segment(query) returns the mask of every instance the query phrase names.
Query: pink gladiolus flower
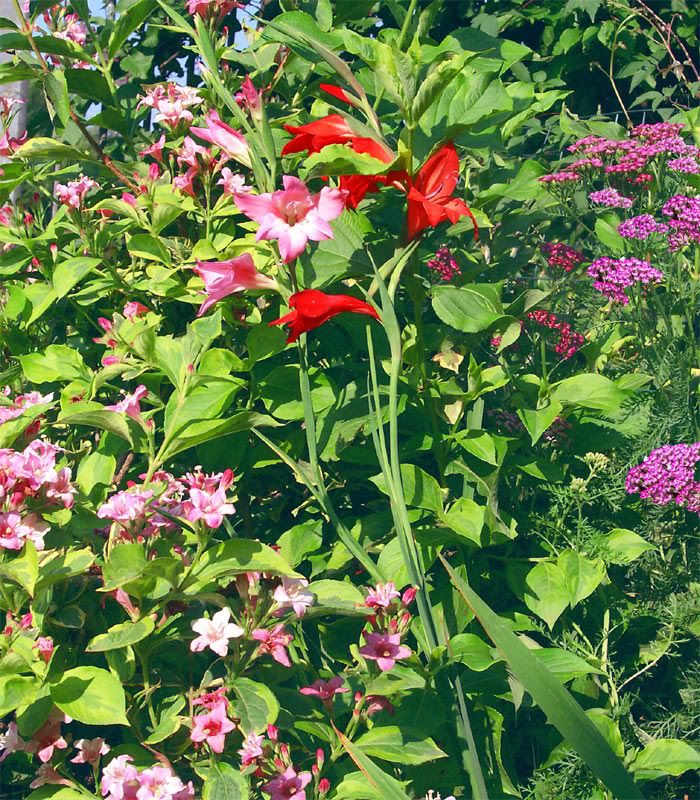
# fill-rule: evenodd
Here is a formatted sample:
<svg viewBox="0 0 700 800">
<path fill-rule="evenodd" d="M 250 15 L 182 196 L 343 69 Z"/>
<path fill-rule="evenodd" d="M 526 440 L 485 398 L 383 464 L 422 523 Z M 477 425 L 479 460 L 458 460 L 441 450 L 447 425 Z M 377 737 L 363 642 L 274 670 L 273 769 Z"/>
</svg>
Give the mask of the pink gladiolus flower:
<svg viewBox="0 0 700 800">
<path fill-rule="evenodd" d="M 75 746 L 78 751 L 77 755 L 71 759 L 71 763 L 86 763 L 93 764 L 97 762 L 101 756 L 106 755 L 111 749 L 106 743 L 104 739 L 99 737 L 94 739 L 80 739 L 75 742 Z"/>
<path fill-rule="evenodd" d="M 253 188 L 245 183 L 245 177 L 241 174 L 234 174 L 227 166 L 221 170 L 221 178 L 216 184 L 223 186 L 223 190 L 225 195 L 233 196 L 237 193 L 247 193 Z"/>
<path fill-rule="evenodd" d="M 277 604 L 280 612 L 291 607 L 299 618 L 305 614 L 306 609 L 314 604 L 314 595 L 305 589 L 309 585 L 307 580 L 303 579 L 295 579 L 283 577 L 282 584 L 276 587 L 274 591 L 273 597 Z"/>
<path fill-rule="evenodd" d="M 211 109 L 205 117 L 206 127 L 194 127 L 190 128 L 191 133 L 206 141 L 216 145 L 228 156 L 247 166 L 251 164 L 248 144 L 245 138 L 237 131 L 222 121 L 216 110 Z"/>
<path fill-rule="evenodd" d="M 120 413 L 124 413 L 128 416 L 134 419 L 139 419 L 141 415 L 140 400 L 147 396 L 148 392 L 147 388 L 143 385 L 139 385 L 133 394 L 126 394 L 122 400 L 116 404 L 105 406 L 105 409 Z"/>
<path fill-rule="evenodd" d="M 230 622 L 231 612 L 227 607 L 212 615 L 212 619 L 201 618 L 192 623 L 192 629 L 200 635 L 191 642 L 190 649 L 195 652 L 203 651 L 207 646 L 220 657 L 225 657 L 228 652 L 228 643 L 230 638 L 238 638 L 244 634 L 244 629 L 238 625 Z"/>
<path fill-rule="evenodd" d="M 149 769 L 143 770 L 138 777 L 140 785 L 136 793 L 137 800 L 175 800 L 176 796 L 187 788 L 179 778 L 173 774 L 171 770 L 162 766 L 154 766 Z"/>
<path fill-rule="evenodd" d="M 407 647 L 400 644 L 400 634 L 394 634 L 369 632 L 364 634 L 367 643 L 358 651 L 365 659 L 376 660 L 381 671 L 389 671 L 394 667 L 397 660 L 408 658 L 411 654 L 411 650 Z"/>
<path fill-rule="evenodd" d="M 375 588 L 369 591 L 365 603 L 369 608 L 381 608 L 385 609 L 389 607 L 396 598 L 400 597 L 400 593 L 397 590 L 394 582 L 388 582 L 385 584 L 377 584 Z"/>
<path fill-rule="evenodd" d="M 258 653 L 261 655 L 266 654 L 270 654 L 277 662 L 286 667 L 291 667 L 291 663 L 286 649 L 293 639 L 292 635 L 285 632 L 283 624 L 279 624 L 271 630 L 257 629 L 252 632 L 252 638 L 259 642 Z"/>
<path fill-rule="evenodd" d="M 237 751 L 241 758 L 241 762 L 243 766 L 248 766 L 256 762 L 258 758 L 264 754 L 261 745 L 264 739 L 263 735 L 258 735 L 254 733 L 249 733 L 244 739 L 242 748 Z"/>
<path fill-rule="evenodd" d="M 349 688 L 344 686 L 344 679 L 339 676 L 335 676 L 326 681 L 320 679 L 314 682 L 309 686 L 300 689 L 300 693 L 307 696 L 317 696 L 325 704 L 330 704 L 334 696 L 339 693 L 346 693 L 350 691 Z"/>
<path fill-rule="evenodd" d="M 204 281 L 207 297 L 198 312 L 197 316 L 201 316 L 218 301 L 234 293 L 251 289 L 277 289 L 277 284 L 275 280 L 257 271 L 252 258 L 250 254 L 246 253 L 240 256 L 221 262 L 206 262 L 198 261 L 194 271 Z"/>
<path fill-rule="evenodd" d="M 148 313 L 149 309 L 144 305 L 137 301 L 131 301 L 126 303 L 122 312 L 125 318 L 133 321 L 136 317 Z"/>
<path fill-rule="evenodd" d="M 50 660 L 54 650 L 54 645 L 52 637 L 39 637 L 34 645 L 43 659 L 47 664 Z"/>
<path fill-rule="evenodd" d="M 312 774 L 308 772 L 297 773 L 293 766 L 289 766 L 280 776 L 262 786 L 262 790 L 270 796 L 270 800 L 306 800 L 305 786 L 312 780 Z"/>
<path fill-rule="evenodd" d="M 190 736 L 193 743 L 200 743 L 205 740 L 214 753 L 222 753 L 225 745 L 225 735 L 235 729 L 235 724 L 226 716 L 226 703 L 219 703 L 206 713 L 197 715 L 193 719 L 193 729 Z"/>
<path fill-rule="evenodd" d="M 134 789 L 138 786 L 139 775 L 135 767 L 131 765 L 133 758 L 128 755 L 121 755 L 111 760 L 108 765 L 104 768 L 101 783 L 101 794 L 109 800 L 123 800 L 130 797 L 135 797 Z"/>
<path fill-rule="evenodd" d="M 281 258 L 288 264 L 303 252 L 309 240 L 320 241 L 334 238 L 329 222 L 339 217 L 345 207 L 346 191 L 324 187 L 319 194 L 312 195 L 304 182 L 293 176 L 283 176 L 284 190 L 258 195 L 236 193 L 235 198 L 236 205 L 247 216 L 260 224 L 256 240 L 278 240 Z"/>
</svg>

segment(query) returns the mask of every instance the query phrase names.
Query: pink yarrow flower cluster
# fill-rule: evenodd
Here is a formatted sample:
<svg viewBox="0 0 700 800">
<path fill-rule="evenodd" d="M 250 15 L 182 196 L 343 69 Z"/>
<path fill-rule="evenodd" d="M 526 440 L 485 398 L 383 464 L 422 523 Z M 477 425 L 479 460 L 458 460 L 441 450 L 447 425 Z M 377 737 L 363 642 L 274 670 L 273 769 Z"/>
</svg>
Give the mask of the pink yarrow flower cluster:
<svg viewBox="0 0 700 800">
<path fill-rule="evenodd" d="M 557 332 L 558 337 L 554 347 L 555 352 L 560 355 L 565 359 L 571 358 L 585 343 L 585 337 L 573 329 L 571 324 L 560 319 L 556 314 L 542 310 L 534 310 L 527 313 L 527 319 L 531 322 L 549 331 Z"/>
<path fill-rule="evenodd" d="M 432 258 L 427 261 L 427 267 L 432 272 L 443 282 L 448 282 L 452 280 L 457 276 L 461 274 L 461 270 L 456 260 L 447 246 L 442 246 L 437 250 Z"/>
<path fill-rule="evenodd" d="M 54 188 L 55 195 L 59 202 L 65 205 L 72 210 L 79 210 L 83 208 L 84 200 L 87 193 L 98 185 L 95 181 L 82 175 L 76 180 L 67 182 L 67 184 L 56 184 Z"/>
<path fill-rule="evenodd" d="M 649 214 L 638 215 L 625 220 L 618 225 L 618 232 L 625 238 L 640 240 L 646 240 L 655 234 L 663 234 L 668 230 L 668 226 L 663 223 L 658 222 Z"/>
<path fill-rule="evenodd" d="M 700 243 L 700 196 L 691 197 L 684 195 L 676 195 L 668 199 L 662 208 L 662 213 L 667 219 L 667 224 L 670 230 L 668 236 L 669 248 L 673 253 L 692 243 Z"/>
<path fill-rule="evenodd" d="M 643 461 L 628 472 L 626 479 L 626 489 L 629 494 L 639 493 L 640 498 L 649 500 L 656 505 L 668 505 L 673 504 L 687 508 L 689 511 L 700 514 L 700 483 L 696 478 L 696 467 L 700 459 L 700 441 L 692 444 L 669 444 L 653 450 Z"/>
<path fill-rule="evenodd" d="M 71 471 L 69 467 L 57 468 L 56 459 L 59 448 L 44 440 L 36 439 L 22 451 L 7 449 L 0 450 L 0 518 L 0 549 L 20 550 L 26 541 L 32 541 L 38 550 L 44 549 L 44 538 L 51 527 L 42 517 L 42 512 L 54 512 L 58 507 L 71 508 L 76 490 L 71 483 Z"/>
<path fill-rule="evenodd" d="M 607 188 L 589 193 L 589 198 L 592 203 L 610 208 L 619 208 L 628 209 L 632 207 L 634 199 L 621 195 L 617 189 L 611 188 Z"/>
<path fill-rule="evenodd" d="M 548 266 L 559 268 L 566 272 L 571 272 L 581 264 L 586 258 L 583 254 L 566 244 L 561 242 L 545 242 L 540 245 L 540 249 L 547 262 Z"/>
<path fill-rule="evenodd" d="M 158 764 L 139 772 L 133 764 L 133 757 L 129 755 L 121 755 L 112 759 L 102 772 L 101 792 L 105 800 L 189 800 L 194 797 L 194 788 L 191 781 L 185 784 L 170 769 Z"/>
<path fill-rule="evenodd" d="M 592 262 L 588 270 L 589 277 L 594 278 L 593 288 L 615 303 L 625 305 L 629 304 L 630 299 L 626 291 L 635 285 L 646 286 L 650 284 L 659 284 L 663 279 L 663 273 L 649 264 L 649 262 L 634 258 L 613 259 L 608 257 L 602 257 Z"/>
<path fill-rule="evenodd" d="M 154 121 L 165 125 L 173 129 L 177 127 L 182 123 L 189 123 L 194 119 L 191 109 L 201 104 L 202 100 L 197 89 L 187 86 L 181 86 L 171 83 L 163 85 L 157 85 L 149 89 L 141 99 L 138 105 L 152 108 L 155 113 Z"/>
</svg>

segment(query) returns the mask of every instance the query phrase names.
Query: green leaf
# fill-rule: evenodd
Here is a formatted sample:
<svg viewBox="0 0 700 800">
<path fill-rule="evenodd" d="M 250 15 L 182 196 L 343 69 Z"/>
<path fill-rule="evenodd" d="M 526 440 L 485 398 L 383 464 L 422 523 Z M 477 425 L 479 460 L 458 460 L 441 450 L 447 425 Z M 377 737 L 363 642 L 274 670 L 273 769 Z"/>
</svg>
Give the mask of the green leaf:
<svg viewBox="0 0 700 800">
<path fill-rule="evenodd" d="M 65 671 L 57 683 L 51 684 L 50 691 L 54 702 L 62 711 L 78 721 L 90 725 L 112 725 L 119 724 L 128 725 L 125 708 L 126 698 L 120 681 L 115 675 L 101 668 L 86 666 Z"/>
<path fill-rule="evenodd" d="M 454 585 L 474 612 L 484 629 L 506 660 L 515 677 L 525 688 L 562 735 L 589 767 L 611 791 L 613 796 L 630 800 L 644 800 L 643 795 L 632 778 L 605 739 L 569 693 L 539 660 L 518 638 L 505 623 L 471 588 L 454 570 L 447 560 L 440 558 Z"/>
<path fill-rule="evenodd" d="M 448 756 L 440 749 L 431 738 L 419 739 L 413 739 L 396 726 L 376 726 L 357 739 L 354 743 L 360 750 L 370 756 L 386 761 L 407 765 L 418 765 Z"/>
<path fill-rule="evenodd" d="M 447 649 L 450 659 L 456 663 L 464 664 L 474 671 L 479 672 L 486 670 L 494 664 L 497 659 L 491 651 L 491 647 L 482 639 L 474 634 L 464 633 L 453 636 L 449 641 Z"/>
<path fill-rule="evenodd" d="M 401 476 L 405 501 L 408 506 L 427 509 L 438 513 L 442 511 L 442 491 L 436 479 L 417 466 L 410 464 L 401 464 Z M 371 478 L 372 482 L 385 494 L 389 494 L 384 475 L 380 474 Z"/>
<path fill-rule="evenodd" d="M 490 434 L 482 430 L 471 430 L 458 433 L 455 438 L 459 445 L 472 455 L 484 462 L 496 466 L 498 463 L 494 441 Z"/>
<path fill-rule="evenodd" d="M 546 407 L 535 410 L 527 409 L 518 409 L 517 414 L 531 437 L 533 446 L 549 428 L 564 408 L 561 403 L 552 400 Z"/>
<path fill-rule="evenodd" d="M 236 697 L 235 707 L 236 715 L 240 720 L 240 728 L 244 734 L 262 732 L 268 724 L 274 724 L 280 711 L 279 702 L 270 689 L 264 684 L 245 678 L 239 678 L 231 685 Z"/>
<path fill-rule="evenodd" d="M 616 528 L 611 531 L 605 536 L 604 541 L 607 547 L 607 556 L 608 560 L 615 564 L 629 564 L 638 558 L 645 552 L 656 549 L 653 545 L 649 543 L 638 534 L 628 529 Z"/>
<path fill-rule="evenodd" d="M 155 0 L 139 0 L 120 14 L 115 24 L 109 39 L 108 56 L 109 60 L 115 58 L 122 46 L 133 32 L 143 24 L 153 11 L 156 5 Z"/>
<path fill-rule="evenodd" d="M 116 545 L 111 551 L 103 567 L 103 591 L 110 591 L 121 587 L 125 584 L 139 577 L 145 568 L 147 563 L 145 551 L 141 544 L 135 542 Z"/>
<path fill-rule="evenodd" d="M 47 98 L 64 127 L 71 121 L 70 110 L 70 103 L 65 73 L 60 69 L 55 69 L 44 74 L 44 87 Z"/>
<path fill-rule="evenodd" d="M 59 414 L 59 421 L 68 425 L 83 425 L 108 431 L 125 440 L 133 447 L 135 445 L 134 438 L 134 423 L 123 413 L 106 409 L 100 410 L 88 410 L 63 416 Z"/>
<path fill-rule="evenodd" d="M 531 650 L 541 663 L 545 665 L 550 672 L 563 682 L 588 674 L 603 674 L 601 670 L 591 665 L 583 659 L 571 652 L 558 648 L 539 648 Z"/>
<path fill-rule="evenodd" d="M 39 589 L 43 589 L 70 578 L 84 573 L 94 562 L 96 556 L 87 548 L 68 550 L 64 553 L 54 553 L 46 560 L 41 561 L 37 585 Z"/>
<path fill-rule="evenodd" d="M 595 227 L 596 236 L 606 249 L 619 256 L 624 254 L 626 249 L 625 244 L 625 239 L 618 233 L 617 228 L 620 221 L 618 217 L 614 214 L 610 214 L 607 218 L 600 217 L 596 220 Z"/>
<path fill-rule="evenodd" d="M 481 533 L 485 518 L 485 508 L 469 498 L 459 498 L 448 511 L 439 516 L 440 521 L 447 526 L 458 536 L 464 538 L 481 547 Z"/>
<path fill-rule="evenodd" d="M 587 373 L 566 378 L 555 385 L 552 392 L 552 399 L 560 403 L 598 410 L 608 414 L 617 412 L 626 396 L 611 380 L 603 375 L 595 373 Z"/>
<path fill-rule="evenodd" d="M 32 353 L 20 356 L 19 359 L 25 376 L 30 382 L 38 384 L 61 381 L 66 383 L 72 380 L 89 380 L 91 375 L 79 352 L 65 345 L 56 344 L 48 346 L 43 353 Z"/>
<path fill-rule="evenodd" d="M 154 631 L 155 623 L 151 617 L 145 617 L 135 622 L 127 621 L 110 627 L 107 632 L 93 637 L 86 647 L 86 652 L 103 652 L 133 645 L 148 637 Z"/>
<path fill-rule="evenodd" d="M 33 702 L 37 693 L 37 681 L 34 677 L 15 675 L 2 675 L 0 678 L 0 716 L 4 716 L 9 713 L 22 706 L 26 706 Z"/>
<path fill-rule="evenodd" d="M 303 160 L 305 179 L 322 176 L 357 175 L 377 175 L 386 174 L 391 168 L 391 163 L 386 163 L 367 154 L 354 152 L 348 145 L 339 144 L 329 145 Z"/>
<path fill-rule="evenodd" d="M 29 285 L 25 285 L 24 290 L 25 301 L 28 301 L 30 309 L 28 315 L 25 311 L 25 327 L 29 327 L 33 323 L 43 316 L 55 302 L 57 298 L 56 294 L 53 288 L 50 284 L 42 282 L 37 282 Z"/>
<path fill-rule="evenodd" d="M 565 550 L 558 555 L 557 563 L 564 575 L 567 589 L 569 593 L 569 601 L 571 608 L 592 594 L 606 576 L 605 566 L 600 559 L 590 559 L 572 550 Z"/>
<path fill-rule="evenodd" d="M 466 333 L 475 333 L 487 330 L 496 322 L 503 317 L 503 311 L 500 299 L 500 286 L 491 284 L 473 284 L 461 287 L 447 286 L 434 287 L 433 292 L 433 308 L 438 317 L 445 323 L 456 329 Z"/>
<path fill-rule="evenodd" d="M 296 567 L 305 559 L 307 555 L 318 550 L 322 543 L 322 536 L 319 525 L 309 524 L 299 524 L 286 531 L 278 540 L 279 553 L 292 567 Z"/>
<path fill-rule="evenodd" d="M 361 749 L 337 729 L 334 724 L 334 729 L 343 747 L 365 778 L 370 787 L 384 800 L 410 800 L 400 782 L 380 769 Z"/>
<path fill-rule="evenodd" d="M 364 604 L 365 598 L 358 588 L 346 581 L 325 579 L 312 582 L 308 588 L 315 596 L 315 604 L 306 613 L 312 616 L 319 613 L 327 613 L 331 611 L 338 614 L 362 615 L 367 613 L 367 608 Z"/>
<path fill-rule="evenodd" d="M 148 260 L 161 262 L 169 267 L 171 264 L 171 254 L 158 238 L 149 234 L 143 233 L 139 233 L 130 237 L 127 242 L 127 249 L 132 256 Z"/>
<path fill-rule="evenodd" d="M 77 284 L 85 277 L 96 269 L 101 263 L 101 259 L 81 256 L 65 260 L 58 264 L 53 273 L 52 277 L 52 281 L 55 293 L 58 298 L 64 297 Z"/>
<path fill-rule="evenodd" d="M 539 562 L 528 574 L 526 578 L 526 589 L 524 600 L 527 606 L 535 613 L 546 622 L 550 630 L 568 604 L 570 597 L 565 575 L 557 565 L 549 562 Z"/>
<path fill-rule="evenodd" d="M 250 796 L 247 778 L 243 776 L 239 770 L 227 763 L 221 762 L 212 764 L 203 785 L 202 800 L 247 800 Z"/>
<path fill-rule="evenodd" d="M 198 560 L 191 574 L 200 584 L 226 577 L 231 577 L 248 572 L 264 572 L 276 575 L 295 577 L 300 577 L 286 562 L 278 553 L 268 546 L 256 541 L 244 539 L 234 539 L 215 545 L 206 550 Z"/>
<path fill-rule="evenodd" d="M 260 427 L 276 427 L 280 424 L 272 417 L 254 412 L 240 411 L 232 416 L 224 419 L 202 420 L 191 422 L 176 436 L 171 439 L 164 450 L 162 456 L 164 460 L 169 460 L 175 455 L 190 448 L 211 440 L 234 433 Z"/>
<path fill-rule="evenodd" d="M 646 780 L 652 780 L 666 775 L 679 776 L 689 770 L 700 770 L 700 753 L 688 743 L 678 739 L 658 739 L 649 743 L 644 749 L 639 752 L 631 765 L 632 770 L 639 779 Z"/>
<path fill-rule="evenodd" d="M 34 543 L 27 540 L 21 554 L 0 563 L 0 575 L 4 575 L 19 584 L 30 596 L 34 596 L 34 591 L 39 574 L 39 570 L 37 552 Z M 6 549 L 5 554 L 9 553 Z"/>
<path fill-rule="evenodd" d="M 29 160 L 38 159 L 75 161 L 79 162 L 96 162 L 96 159 L 91 154 L 87 154 L 71 146 L 46 137 L 37 137 L 29 140 L 15 151 L 14 156 L 20 158 Z"/>
<path fill-rule="evenodd" d="M 45 785 L 31 792 L 26 798 L 26 800 L 86 800 L 95 796 L 80 792 L 71 788 L 52 785 Z"/>
</svg>

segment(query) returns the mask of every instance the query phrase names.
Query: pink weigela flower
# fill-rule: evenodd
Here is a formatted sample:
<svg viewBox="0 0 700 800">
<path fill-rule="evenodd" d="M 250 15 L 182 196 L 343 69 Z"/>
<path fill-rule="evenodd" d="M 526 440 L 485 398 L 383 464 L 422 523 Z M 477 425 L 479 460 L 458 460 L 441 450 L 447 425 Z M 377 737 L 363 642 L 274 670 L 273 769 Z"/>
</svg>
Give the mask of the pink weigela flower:
<svg viewBox="0 0 700 800">
<path fill-rule="evenodd" d="M 375 660 L 381 671 L 389 671 L 394 667 L 397 660 L 408 658 L 411 654 L 411 650 L 407 646 L 400 644 L 400 634 L 365 632 L 364 636 L 367 643 L 359 649 L 359 653 L 366 659 Z"/>
<path fill-rule="evenodd" d="M 377 584 L 374 589 L 369 590 L 365 603 L 368 607 L 386 609 L 392 604 L 394 600 L 400 597 L 400 593 L 393 582 L 388 582 L 385 584 Z"/>
<path fill-rule="evenodd" d="M 189 109 L 201 104 L 202 100 L 197 89 L 187 86 L 181 86 L 171 83 L 165 85 L 157 85 L 148 90 L 137 105 L 151 107 L 155 112 L 154 122 L 162 123 L 171 128 L 175 128 L 182 123 L 187 123 L 193 121 L 193 114 Z"/>
<path fill-rule="evenodd" d="M 214 614 L 210 621 L 204 617 L 192 623 L 192 629 L 200 635 L 191 642 L 190 649 L 195 652 L 203 651 L 207 646 L 220 657 L 225 657 L 228 652 L 228 643 L 231 638 L 238 638 L 244 634 L 244 629 L 231 621 L 231 612 L 227 607 Z"/>
<path fill-rule="evenodd" d="M 70 181 L 66 184 L 56 184 L 54 188 L 54 192 L 58 201 L 72 210 L 77 210 L 83 208 L 83 201 L 85 196 L 90 190 L 99 185 L 93 180 L 82 175 L 76 180 Z"/>
<path fill-rule="evenodd" d="M 283 577 L 281 585 L 276 587 L 273 594 L 273 598 L 277 603 L 279 611 L 282 612 L 288 608 L 292 608 L 298 617 L 304 616 L 306 609 L 314 604 L 314 595 L 307 588 L 309 584 L 307 580 Z"/>
<path fill-rule="evenodd" d="M 197 743 L 206 742 L 214 753 L 223 753 L 226 734 L 235 729 L 235 725 L 226 715 L 226 703 L 221 702 L 203 714 L 199 714 L 193 717 L 193 728 L 191 734 L 192 742 Z"/>
<path fill-rule="evenodd" d="M 312 779 L 312 774 L 308 772 L 297 773 L 293 766 L 289 766 L 281 775 L 266 784 L 262 786 L 263 791 L 270 796 L 270 800 L 306 800 L 305 788 Z"/>
<path fill-rule="evenodd" d="M 300 693 L 307 696 L 316 696 L 325 704 L 329 704 L 335 695 L 341 693 L 346 693 L 350 691 L 349 687 L 344 686 L 344 679 L 339 676 L 334 676 L 327 681 L 320 679 L 315 681 L 309 686 L 304 687 L 300 689 Z"/>
<path fill-rule="evenodd" d="M 105 409 L 119 413 L 123 413 L 138 421 L 141 417 L 140 401 L 147 396 L 148 392 L 147 388 L 143 385 L 139 385 L 132 394 L 125 394 L 124 398 L 116 404 L 105 406 Z"/>
<path fill-rule="evenodd" d="M 252 632 L 252 638 L 259 642 L 258 651 L 258 655 L 270 654 L 274 660 L 286 667 L 291 667 L 291 663 L 286 649 L 293 639 L 292 635 L 285 632 L 283 624 L 279 624 L 270 630 L 257 629 Z"/>
<path fill-rule="evenodd" d="M 75 746 L 78 751 L 77 755 L 71 759 L 71 763 L 84 763 L 93 764 L 97 762 L 100 757 L 109 753 L 111 748 L 106 743 L 104 739 L 99 737 L 94 739 L 80 739 L 75 741 Z"/>
</svg>

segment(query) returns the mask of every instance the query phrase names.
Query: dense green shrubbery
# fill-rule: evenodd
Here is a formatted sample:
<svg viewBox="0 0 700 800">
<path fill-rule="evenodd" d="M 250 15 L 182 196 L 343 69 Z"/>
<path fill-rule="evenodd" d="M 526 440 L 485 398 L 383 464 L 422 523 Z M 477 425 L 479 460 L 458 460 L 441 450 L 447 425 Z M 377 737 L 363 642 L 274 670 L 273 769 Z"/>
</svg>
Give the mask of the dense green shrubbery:
<svg viewBox="0 0 700 800">
<path fill-rule="evenodd" d="M 0 641 L 0 794 L 28 798 L 349 800 L 454 797 L 674 798 L 697 791 L 700 602 L 697 516 L 700 510 L 697 317 L 700 270 L 700 125 L 697 109 L 682 106 L 695 91 L 693 62 L 668 70 L 655 37 L 667 30 L 629 3 L 487 4 L 457 26 L 448 5 L 310 2 L 290 10 L 267 5 L 241 34 L 234 2 L 138 0 L 99 20 L 82 1 L 65 8 L 32 2 L 18 25 L 4 19 L 2 84 L 28 81 L 28 104 L 3 94 L 0 333 L 4 357 L 0 413 L 0 607 L 8 616 Z M 637 101 L 678 106 L 635 128 L 570 114 L 572 78 L 594 35 L 575 26 L 585 18 L 611 64 L 606 80 L 630 117 Z M 692 49 L 687 14 L 665 54 Z M 627 29 L 647 31 L 651 44 L 632 51 Z M 526 45 L 497 34 L 530 26 Z M 634 65 L 658 96 L 641 96 Z M 26 110 L 28 134 L 17 132 L 17 115 Z"/>
</svg>

